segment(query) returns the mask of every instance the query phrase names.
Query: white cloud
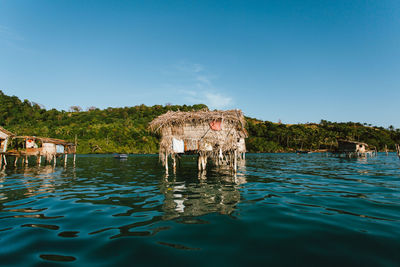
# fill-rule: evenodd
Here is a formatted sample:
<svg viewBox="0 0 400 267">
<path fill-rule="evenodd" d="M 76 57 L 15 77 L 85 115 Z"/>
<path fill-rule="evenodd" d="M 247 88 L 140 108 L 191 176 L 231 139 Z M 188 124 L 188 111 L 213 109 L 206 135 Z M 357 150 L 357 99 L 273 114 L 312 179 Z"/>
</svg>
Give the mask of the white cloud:
<svg viewBox="0 0 400 267">
<path fill-rule="evenodd" d="M 184 101 L 188 104 L 197 104 L 202 103 L 207 105 L 211 109 L 223 109 L 232 106 L 234 102 L 232 97 L 228 96 L 215 86 L 213 82 L 217 77 L 208 73 L 203 65 L 185 62 L 181 62 L 174 66 L 175 71 L 163 72 L 173 76 L 174 80 L 169 82 L 168 87 L 170 89 L 174 88 L 181 95 L 183 95 Z"/>
<path fill-rule="evenodd" d="M 212 108 L 220 109 L 223 108 L 228 107 L 233 104 L 233 101 L 231 97 L 228 97 L 218 93 L 206 92 L 205 96 L 206 98 L 206 103 Z"/>
<path fill-rule="evenodd" d="M 205 91 L 180 90 L 180 93 L 184 94 L 184 100 L 188 102 L 188 104 L 197 104 L 201 103 L 205 104 L 211 109 L 221 109 L 226 108 L 232 106 L 234 100 L 230 97 L 217 92 Z"/>
</svg>

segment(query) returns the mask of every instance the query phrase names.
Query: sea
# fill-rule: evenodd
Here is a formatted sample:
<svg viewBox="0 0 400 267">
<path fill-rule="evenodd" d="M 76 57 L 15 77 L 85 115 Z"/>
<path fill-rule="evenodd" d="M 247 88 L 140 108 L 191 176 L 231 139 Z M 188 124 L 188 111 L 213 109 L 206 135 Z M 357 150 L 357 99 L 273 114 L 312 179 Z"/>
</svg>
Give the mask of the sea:
<svg viewBox="0 0 400 267">
<path fill-rule="evenodd" d="M 228 169 L 210 166 L 205 172 L 198 173 L 196 156 L 182 156 L 175 172 L 170 168 L 167 175 L 157 155 L 131 155 L 125 160 L 116 159 L 111 155 L 77 155 L 75 166 L 71 160 L 65 165 L 62 160 L 55 166 L 8 166 L 0 170 L 0 266 L 400 266 L 400 161 L 395 153 L 380 153 L 375 157 L 352 159 L 334 157 L 325 153 L 303 154 L 246 154 L 246 160 L 239 163 L 237 174 Z"/>
</svg>

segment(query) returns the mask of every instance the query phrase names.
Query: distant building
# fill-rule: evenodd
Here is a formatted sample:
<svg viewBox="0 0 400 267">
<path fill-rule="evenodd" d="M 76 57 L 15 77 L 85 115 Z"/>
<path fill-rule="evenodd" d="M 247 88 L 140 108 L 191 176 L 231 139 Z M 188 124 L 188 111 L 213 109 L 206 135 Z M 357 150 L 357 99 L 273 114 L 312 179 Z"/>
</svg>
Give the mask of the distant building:
<svg viewBox="0 0 400 267">
<path fill-rule="evenodd" d="M 8 154 L 13 155 L 17 157 L 26 156 L 43 156 L 49 161 L 50 161 L 57 156 L 61 155 L 72 154 L 76 154 L 76 146 L 74 143 L 59 139 L 41 137 L 31 136 L 14 136 L 13 139 L 23 139 L 23 148 L 15 148 L 9 151 Z"/>
<path fill-rule="evenodd" d="M 373 156 L 371 155 L 376 155 L 376 150 L 371 150 L 368 145 L 368 144 L 361 142 L 347 140 L 343 140 L 341 139 L 339 140 L 338 141 L 338 146 L 334 153 L 340 155 L 344 155 L 347 157 L 364 157 L 368 155 Z"/>
</svg>

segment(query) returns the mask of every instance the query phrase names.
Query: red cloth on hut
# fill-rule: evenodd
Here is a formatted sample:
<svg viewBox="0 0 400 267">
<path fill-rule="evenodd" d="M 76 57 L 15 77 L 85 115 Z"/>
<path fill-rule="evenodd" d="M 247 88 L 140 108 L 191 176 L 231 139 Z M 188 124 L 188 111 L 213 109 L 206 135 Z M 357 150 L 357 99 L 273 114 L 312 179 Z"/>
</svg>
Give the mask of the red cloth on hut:
<svg viewBox="0 0 400 267">
<path fill-rule="evenodd" d="M 209 123 L 211 129 L 215 131 L 218 131 L 222 130 L 222 121 L 220 120 L 216 120 Z"/>
</svg>

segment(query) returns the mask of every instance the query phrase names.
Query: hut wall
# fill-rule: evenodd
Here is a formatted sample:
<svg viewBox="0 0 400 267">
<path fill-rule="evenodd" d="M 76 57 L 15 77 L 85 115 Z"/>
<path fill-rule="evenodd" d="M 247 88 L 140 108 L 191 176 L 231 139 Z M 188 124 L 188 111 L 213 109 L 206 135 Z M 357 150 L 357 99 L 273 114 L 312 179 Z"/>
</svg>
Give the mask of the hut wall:
<svg viewBox="0 0 400 267">
<path fill-rule="evenodd" d="M 1 152 L 5 152 L 7 151 L 8 139 L 9 138 L 4 138 L 6 139 L 0 139 L 0 150 Z"/>
<path fill-rule="evenodd" d="M 66 153 L 70 154 L 71 153 L 76 153 L 76 146 L 68 145 L 69 146 L 65 146 L 65 149 Z"/>
<path fill-rule="evenodd" d="M 356 152 L 357 148 L 357 144 L 356 143 L 344 142 L 339 142 L 338 145 L 338 150 L 344 152 Z"/>
<path fill-rule="evenodd" d="M 366 146 L 362 144 L 358 144 L 357 147 L 357 152 L 364 153 L 366 152 Z"/>
<path fill-rule="evenodd" d="M 193 124 L 188 123 L 180 127 L 167 127 L 163 129 L 161 145 L 166 151 L 172 149 L 172 139 L 175 138 L 184 141 L 185 151 L 193 151 L 197 150 L 206 151 L 211 151 L 217 148 L 220 148 L 224 151 L 236 148 L 241 145 L 243 150 L 245 151 L 244 138 L 243 140 L 243 144 L 239 144 L 240 136 L 234 125 L 229 123 L 224 123 L 221 130 L 217 131 L 211 129 L 209 123 Z"/>
<path fill-rule="evenodd" d="M 240 138 L 238 144 L 238 152 L 243 153 L 247 152 L 246 151 L 245 139 L 244 138 Z"/>
<path fill-rule="evenodd" d="M 56 145 L 56 152 L 59 153 L 64 153 L 64 146 L 62 145 Z"/>
<path fill-rule="evenodd" d="M 53 143 L 43 143 L 42 149 L 42 153 L 45 154 L 56 154 L 56 145 Z"/>
</svg>

